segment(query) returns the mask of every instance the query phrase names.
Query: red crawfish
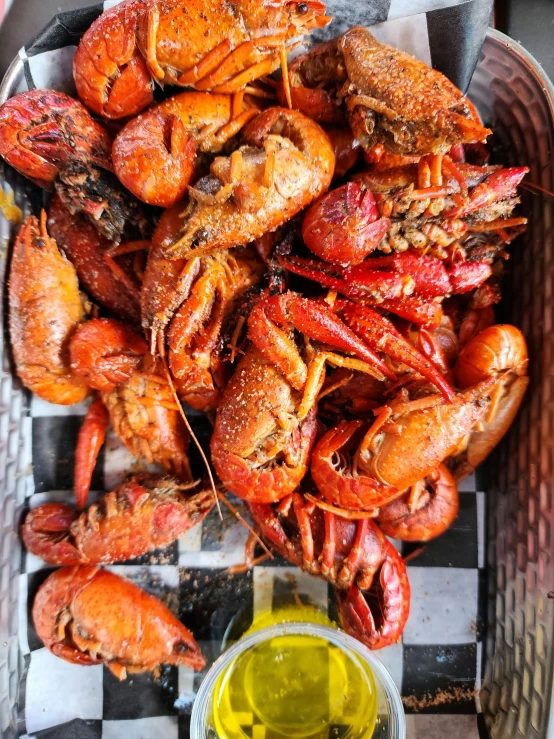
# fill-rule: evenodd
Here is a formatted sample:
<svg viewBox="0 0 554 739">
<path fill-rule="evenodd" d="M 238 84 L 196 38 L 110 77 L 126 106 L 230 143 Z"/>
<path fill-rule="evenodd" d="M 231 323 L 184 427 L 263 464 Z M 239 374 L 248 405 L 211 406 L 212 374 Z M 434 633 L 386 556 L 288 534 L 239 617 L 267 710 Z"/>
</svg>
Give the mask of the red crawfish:
<svg viewBox="0 0 554 739">
<path fill-rule="evenodd" d="M 81 40 L 74 59 L 74 78 L 79 96 L 91 110 L 108 118 L 124 118 L 140 112 L 152 102 L 154 83 L 176 85 L 219 93 L 237 93 L 259 78 L 272 72 L 282 64 L 285 81 L 287 77 L 287 51 L 295 46 L 298 38 L 317 28 L 327 25 L 330 19 L 324 15 L 326 6 L 319 0 L 300 2 L 293 0 L 239 0 L 233 5 L 217 0 L 209 4 L 196 0 L 126 0 L 103 14 L 92 24 Z"/>
<path fill-rule="evenodd" d="M 292 492 L 305 474 L 316 430 L 315 411 L 318 394 L 324 382 L 326 365 L 352 368 L 382 380 L 387 376 L 394 379 L 395 375 L 381 358 L 364 343 L 325 303 L 305 298 L 291 291 L 278 295 L 264 295 L 251 311 L 248 321 L 248 336 L 252 343 L 241 360 L 225 391 L 217 412 L 211 444 L 212 460 L 218 474 L 228 489 L 240 497 L 253 502 L 273 502 Z M 311 344 L 307 356 L 297 344 L 293 329 L 301 333 Z"/>
<path fill-rule="evenodd" d="M 212 489 L 194 493 L 188 492 L 195 484 L 183 484 L 174 478 L 142 475 L 132 477 L 104 496 L 86 511 L 80 512 L 65 504 L 47 503 L 32 510 L 27 516 L 22 527 L 22 539 L 27 549 L 51 565 L 107 564 L 137 557 L 170 543 L 199 522 L 210 512 L 215 502 Z"/>
<path fill-rule="evenodd" d="M 327 432 L 319 441 L 313 452 L 311 470 L 313 480 L 321 493 L 328 502 L 345 509 L 375 510 L 396 497 L 426 477 L 456 450 L 464 439 L 486 415 L 499 381 L 495 378 L 488 379 L 457 394 L 452 402 L 447 402 L 442 396 L 432 393 L 428 386 L 416 391 L 412 400 L 406 387 L 392 400 L 374 411 L 376 418 L 371 425 L 361 420 L 343 421 Z"/>
<path fill-rule="evenodd" d="M 85 308 L 80 292 L 75 268 L 60 251 L 55 241 L 48 234 L 46 227 L 46 215 L 43 210 L 40 222 L 33 216 L 29 216 L 20 229 L 13 251 L 9 279 L 9 329 L 17 373 L 24 385 L 42 398 L 52 403 L 70 405 L 83 401 L 89 393 L 87 383 L 72 371 L 70 365 L 68 347 L 71 336 L 85 318 Z"/>
<path fill-rule="evenodd" d="M 61 568 L 49 576 L 41 586 L 34 601 L 32 613 L 38 636 L 53 654 L 69 662 L 85 666 L 103 664 L 119 679 L 124 680 L 128 673 L 157 672 L 161 665 L 187 666 L 199 670 L 205 666 L 205 660 L 192 634 L 169 610 L 162 602 L 130 582 L 112 573 L 93 566 Z"/>
<path fill-rule="evenodd" d="M 189 190 L 190 197 L 184 208 L 179 230 L 171 242 L 165 246 L 165 256 L 171 259 L 188 259 L 195 256 L 205 256 L 218 250 L 247 244 L 284 224 L 328 189 L 332 178 L 335 162 L 333 149 L 328 137 L 319 125 L 299 112 L 272 106 L 247 123 L 242 132 L 243 145 L 227 156 L 216 157 L 210 168 L 210 175 L 201 178 Z"/>
<path fill-rule="evenodd" d="M 291 64 L 291 97 L 294 105 L 321 122 L 339 123 L 346 117 L 356 138 L 367 152 L 371 152 L 378 147 L 393 153 L 406 155 L 444 154 L 452 145 L 484 141 L 491 131 L 482 126 L 473 105 L 445 76 L 406 53 L 381 43 L 365 27 L 352 27 L 343 35 L 329 42 L 315 46 Z"/>
</svg>

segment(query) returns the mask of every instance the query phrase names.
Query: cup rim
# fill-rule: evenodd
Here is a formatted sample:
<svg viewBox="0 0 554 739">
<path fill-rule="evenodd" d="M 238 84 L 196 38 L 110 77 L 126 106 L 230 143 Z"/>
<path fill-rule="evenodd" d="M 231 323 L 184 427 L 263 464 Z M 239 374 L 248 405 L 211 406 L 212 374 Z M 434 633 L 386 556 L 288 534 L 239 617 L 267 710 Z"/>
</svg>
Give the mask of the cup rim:
<svg viewBox="0 0 554 739">
<path fill-rule="evenodd" d="M 205 739 L 206 735 L 205 731 L 207 718 L 215 685 L 222 672 L 241 654 L 255 645 L 272 638 L 290 635 L 306 635 L 324 638 L 341 649 L 347 648 L 363 660 L 371 669 L 383 689 L 389 705 L 391 726 L 394 739 L 406 739 L 406 720 L 400 693 L 390 674 L 381 662 L 370 649 L 356 639 L 342 631 L 328 626 L 303 622 L 291 622 L 264 627 L 252 634 L 243 637 L 220 655 L 209 670 L 201 684 L 194 702 L 191 716 L 190 735 L 191 739 Z"/>
</svg>

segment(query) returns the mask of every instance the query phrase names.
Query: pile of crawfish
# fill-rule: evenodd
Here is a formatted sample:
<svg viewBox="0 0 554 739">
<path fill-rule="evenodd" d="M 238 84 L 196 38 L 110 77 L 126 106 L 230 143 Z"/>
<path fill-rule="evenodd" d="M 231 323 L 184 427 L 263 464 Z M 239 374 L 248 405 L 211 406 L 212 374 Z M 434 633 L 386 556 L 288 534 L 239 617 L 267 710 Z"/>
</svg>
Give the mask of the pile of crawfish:
<svg viewBox="0 0 554 739">
<path fill-rule="evenodd" d="M 66 566 L 46 579 L 33 606 L 38 633 L 54 654 L 80 664 L 104 663 L 119 677 L 166 663 L 202 667 L 204 660 L 192 635 L 159 601 L 97 566 L 135 557 L 170 543 L 203 518 L 228 491 L 247 502 L 253 522 L 245 565 L 255 562 L 259 544 L 335 587 L 342 627 L 374 650 L 399 640 L 408 617 L 410 592 L 405 562 L 387 538 L 424 543 L 442 534 L 457 517 L 459 481 L 485 459 L 513 422 L 528 384 L 526 340 L 515 326 L 494 324 L 507 245 L 525 229 L 526 218 L 514 216 L 518 185 L 528 170 L 489 164 L 485 129 L 470 101 L 441 74 L 402 52 L 383 45 L 360 26 L 287 62 L 287 55 L 311 30 L 329 23 L 322 1 L 268 1 L 128 0 L 103 13 L 83 36 L 73 62 L 78 100 L 50 89 L 18 93 L 0 108 L 0 153 L 9 164 L 53 195 L 48 212 L 26 218 L 13 248 L 9 282 L 10 333 L 17 372 L 25 386 L 48 402 L 71 405 L 93 397 L 76 443 L 75 505 L 45 504 L 29 512 L 21 528 L 25 546 L 48 563 Z M 95 462 L 109 425 L 136 458 L 160 465 L 160 474 L 135 475 L 85 510 Z M 206 413 L 212 422 L 211 461 L 218 479 L 212 486 L 193 481 L 188 457 L 191 434 L 182 404 Z M 187 88 L 168 97 L 164 85 Z"/>
</svg>

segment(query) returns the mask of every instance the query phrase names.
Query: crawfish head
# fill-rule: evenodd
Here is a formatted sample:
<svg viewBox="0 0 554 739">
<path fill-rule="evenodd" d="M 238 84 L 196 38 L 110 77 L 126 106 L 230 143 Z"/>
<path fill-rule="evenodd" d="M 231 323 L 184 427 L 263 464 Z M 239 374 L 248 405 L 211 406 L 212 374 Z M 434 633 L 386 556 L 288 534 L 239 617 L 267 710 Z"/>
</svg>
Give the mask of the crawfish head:
<svg viewBox="0 0 554 739">
<path fill-rule="evenodd" d="M 455 366 L 455 375 L 459 387 L 466 388 L 488 377 L 493 377 L 507 371 L 520 376 L 526 374 L 528 362 L 528 351 L 525 339 L 520 330 L 509 324 L 497 324 L 484 329 L 463 347 Z"/>
<path fill-rule="evenodd" d="M 353 27 L 338 40 L 337 46 L 342 55 L 348 80 L 339 92 L 345 99 L 348 118 L 354 134 L 364 149 L 369 150 L 380 144 L 393 153 L 408 155 L 421 155 L 446 152 L 452 145 L 482 141 L 491 131 L 482 126 L 471 104 L 447 78 L 410 55 L 381 43 L 364 27 Z"/>
<path fill-rule="evenodd" d="M 142 337 L 130 327 L 114 319 L 94 319 L 82 324 L 72 336 L 69 348 L 72 369 L 75 374 L 84 378 L 89 387 L 102 391 L 112 391 L 119 385 L 129 380 L 133 373 L 142 367 L 143 360 L 148 351 L 148 346 Z"/>
<path fill-rule="evenodd" d="M 83 665 L 104 664 L 120 679 L 124 679 L 128 672 L 156 671 L 161 664 L 180 665 L 201 669 L 206 664 L 199 647 L 192 635 L 158 599 L 146 593 L 135 585 L 107 571 L 87 566 L 60 569 L 50 575 L 40 588 L 33 604 L 33 617 L 38 635 L 52 653 L 70 662 Z"/>
<path fill-rule="evenodd" d="M 23 92 L 7 100 L 0 108 L 0 155 L 14 168 L 43 188 L 52 189 L 53 184 L 60 171 L 71 163 L 87 163 L 107 170 L 111 170 L 111 137 L 99 124 L 94 121 L 84 106 L 76 100 L 61 92 L 37 89 Z"/>
<path fill-rule="evenodd" d="M 345 267 L 358 264 L 364 260 L 366 256 L 379 246 L 390 225 L 390 221 L 385 218 L 379 218 L 379 211 L 374 197 L 371 191 L 360 182 L 350 182 L 324 195 L 309 208 L 302 225 L 302 237 L 310 250 L 325 261 Z"/>
<path fill-rule="evenodd" d="M 266 110 L 248 123 L 242 134 L 245 144 L 233 152 L 230 157 L 217 157 L 211 167 L 211 175 L 200 180 L 190 191 L 193 200 L 184 211 L 180 236 L 175 242 L 165 248 L 165 256 L 172 259 L 206 255 L 221 249 L 246 244 L 281 226 L 326 191 L 330 184 L 334 168 L 334 154 L 329 139 L 319 125 L 296 111 L 274 107 Z"/>
<path fill-rule="evenodd" d="M 61 170 L 55 186 L 59 197 L 72 214 L 84 213 L 104 238 L 112 242 L 118 242 L 124 239 L 138 239 L 149 238 L 152 233 L 152 228 L 143 206 L 134 196 L 125 189 L 113 174 L 92 165 L 88 162 L 76 161 L 70 163 Z"/>
</svg>

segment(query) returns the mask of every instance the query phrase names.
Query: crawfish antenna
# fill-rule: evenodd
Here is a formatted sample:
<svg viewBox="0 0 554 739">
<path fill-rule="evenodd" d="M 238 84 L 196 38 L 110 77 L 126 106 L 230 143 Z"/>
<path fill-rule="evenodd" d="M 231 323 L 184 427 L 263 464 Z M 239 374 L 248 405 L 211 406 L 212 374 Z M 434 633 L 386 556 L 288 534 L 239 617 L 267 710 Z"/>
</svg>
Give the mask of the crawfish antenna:
<svg viewBox="0 0 554 739">
<path fill-rule="evenodd" d="M 283 46 L 280 52 L 280 58 L 282 70 L 282 77 L 284 90 L 287 103 L 289 109 L 292 109 L 292 104 L 289 73 L 288 69 L 287 50 L 285 46 Z"/>
<path fill-rule="evenodd" d="M 227 499 L 222 493 L 216 493 L 217 497 L 225 504 L 237 519 L 241 523 L 246 527 L 250 534 L 261 546 L 265 553 L 266 557 L 273 559 L 272 553 L 254 529 L 248 523 L 235 507 Z"/>
<path fill-rule="evenodd" d="M 223 520 L 219 499 L 212 471 L 208 460 L 197 438 L 183 409 L 174 386 L 170 372 L 165 357 L 161 358 L 171 391 L 173 395 L 181 416 L 193 440 L 199 451 L 206 468 L 215 499 L 216 505 L 220 519 Z"/>
</svg>

